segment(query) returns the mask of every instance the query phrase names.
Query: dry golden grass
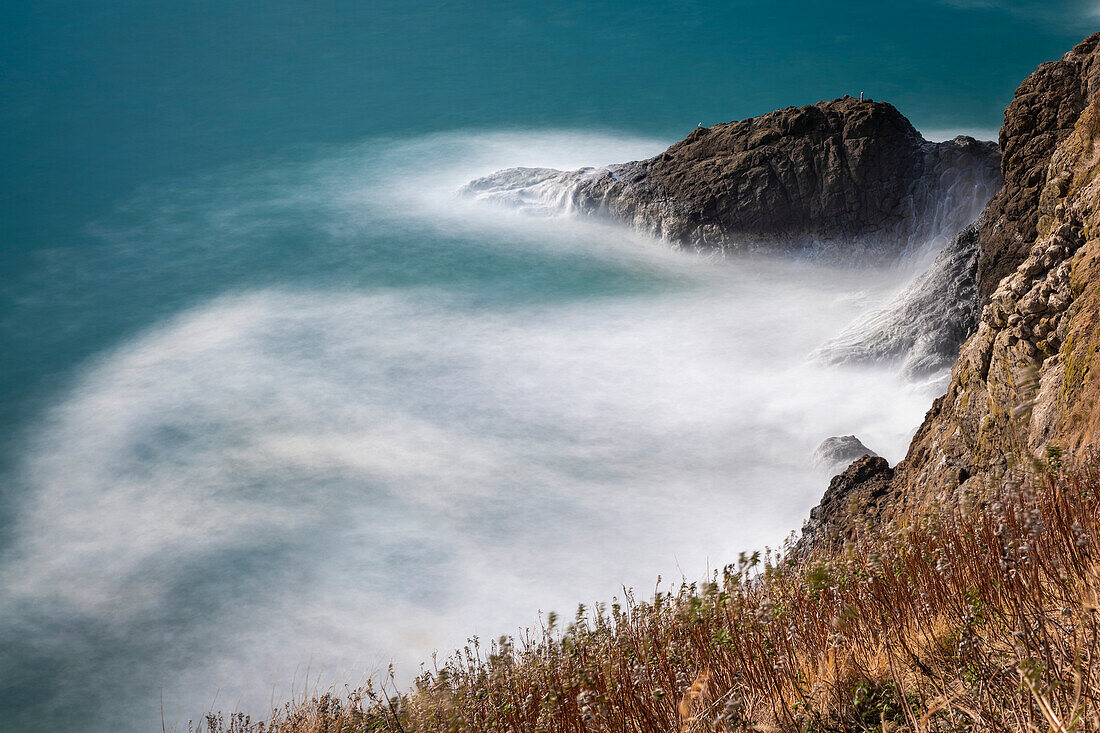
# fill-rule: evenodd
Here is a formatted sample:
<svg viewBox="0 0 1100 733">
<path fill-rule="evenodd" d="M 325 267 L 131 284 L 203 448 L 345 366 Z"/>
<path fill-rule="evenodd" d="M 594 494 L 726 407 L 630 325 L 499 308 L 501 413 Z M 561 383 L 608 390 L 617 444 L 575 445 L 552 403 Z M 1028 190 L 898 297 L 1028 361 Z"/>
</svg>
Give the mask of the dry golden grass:
<svg viewBox="0 0 1100 733">
<path fill-rule="evenodd" d="M 1064 468 L 1056 451 L 1047 467 L 1001 481 L 970 501 L 973 510 L 940 509 L 903 528 L 886 528 L 841 551 L 787 563 L 766 554 L 746 556 L 705 581 L 639 602 L 631 593 L 590 610 L 582 608 L 562 630 L 552 615 L 543 629 L 484 645 L 476 640 L 419 678 L 411 691 L 398 692 L 389 678 L 346 695 L 327 694 L 276 710 L 267 722 L 208 716 L 198 728 L 215 733 L 489 732 L 546 733 L 679 731 L 686 733 L 753 730 L 812 731 L 1100 731 L 1100 618 L 1100 453 L 1088 453 L 1075 469 Z"/>
</svg>

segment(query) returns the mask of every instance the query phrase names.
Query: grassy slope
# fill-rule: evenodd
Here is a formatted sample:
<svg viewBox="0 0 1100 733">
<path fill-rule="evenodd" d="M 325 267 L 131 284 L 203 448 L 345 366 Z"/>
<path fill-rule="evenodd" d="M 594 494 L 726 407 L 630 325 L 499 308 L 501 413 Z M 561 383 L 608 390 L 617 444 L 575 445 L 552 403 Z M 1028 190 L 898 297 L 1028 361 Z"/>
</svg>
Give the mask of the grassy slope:
<svg viewBox="0 0 1100 733">
<path fill-rule="evenodd" d="M 395 731 L 543 731 L 930 730 L 1100 730 L 1100 620 L 1096 616 L 1100 580 L 1100 453 L 1090 452 L 1078 468 L 1067 470 L 1055 452 L 1048 467 L 988 487 L 961 508 L 927 515 L 907 526 L 864 538 L 841 553 L 812 558 L 795 566 L 749 556 L 707 581 L 641 602 L 631 597 L 579 613 L 565 629 L 549 628 L 486 645 L 475 642 L 418 680 L 414 690 L 401 694 L 383 681 L 346 696 L 326 695 L 284 707 L 265 723 L 211 716 L 199 727 L 212 731 Z"/>
</svg>

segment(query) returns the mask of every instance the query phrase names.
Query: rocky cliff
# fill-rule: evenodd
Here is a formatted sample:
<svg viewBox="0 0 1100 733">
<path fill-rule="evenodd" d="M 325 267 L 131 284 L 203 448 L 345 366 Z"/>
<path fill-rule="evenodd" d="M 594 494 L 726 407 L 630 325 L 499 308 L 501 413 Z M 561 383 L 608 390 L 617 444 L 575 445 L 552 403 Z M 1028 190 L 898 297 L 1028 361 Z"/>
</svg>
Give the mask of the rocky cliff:
<svg viewBox="0 0 1100 733">
<path fill-rule="evenodd" d="M 1001 136 L 1005 184 L 980 217 L 977 236 L 979 250 L 978 283 L 984 305 L 976 332 L 965 342 L 954 365 L 947 393 L 935 401 L 904 459 L 891 471 L 885 466 L 853 466 L 836 479 L 803 534 L 802 549 L 851 536 L 869 521 L 907 520 L 933 502 L 969 502 L 980 495 L 982 487 L 1017 463 L 1054 456 L 1100 442 L 1100 156 L 1100 33 L 1079 44 L 1060 61 L 1043 65 L 1021 85 L 1006 112 Z"/>
<path fill-rule="evenodd" d="M 866 247 L 892 253 L 903 249 L 915 238 L 926 239 L 940 229 L 954 233 L 970 222 L 999 184 L 997 146 L 963 137 L 942 144 L 925 141 L 904 116 L 888 103 L 847 97 L 803 107 L 791 107 L 753 118 L 698 129 L 660 155 L 647 160 L 574 171 L 520 168 L 504 170 L 467 184 L 466 195 L 538 211 L 563 211 L 624 222 L 680 245 L 709 248 L 739 248 L 765 246 L 804 247 L 842 241 L 849 252 L 856 239 Z M 952 208 L 945 221 L 940 208 L 952 195 L 955 201 L 976 199 L 977 209 Z"/>
<path fill-rule="evenodd" d="M 986 303 L 1002 279 L 1016 269 L 1027 256 L 1038 234 L 1039 200 L 1048 180 L 1050 160 L 1057 148 L 1074 129 L 1077 121 L 1100 87 L 1100 67 L 1096 62 L 1097 36 L 1092 36 L 1071 50 L 1060 60 L 1043 64 L 1018 87 L 1013 100 L 1006 110 L 999 138 L 1004 185 L 989 204 L 981 229 L 981 251 L 978 280 L 982 303 Z"/>
</svg>

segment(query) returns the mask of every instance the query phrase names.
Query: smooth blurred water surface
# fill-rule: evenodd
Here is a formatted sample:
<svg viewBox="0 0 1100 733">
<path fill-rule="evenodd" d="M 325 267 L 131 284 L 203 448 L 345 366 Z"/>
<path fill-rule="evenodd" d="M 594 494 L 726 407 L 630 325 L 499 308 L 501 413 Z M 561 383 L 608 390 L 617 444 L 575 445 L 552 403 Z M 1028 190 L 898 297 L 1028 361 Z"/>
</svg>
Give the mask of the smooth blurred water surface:
<svg viewBox="0 0 1100 733">
<path fill-rule="evenodd" d="M 853 432 L 895 461 L 928 404 L 928 386 L 906 384 L 891 370 L 826 370 L 805 360 L 814 347 L 900 288 L 909 273 L 786 261 L 688 255 L 614 227 L 529 217 L 473 205 L 454 196 L 463 181 L 511 164 L 571 167 L 649 157 L 696 126 L 859 91 L 892 101 L 924 130 L 994 130 L 1014 86 L 1037 62 L 1058 56 L 1089 29 L 1088 8 L 1074 4 L 874 5 L 658 3 L 121 3 L 34 2 L 0 7 L 0 244 L 0 729 L 150 730 L 183 723 L 211 707 L 259 712 L 307 684 L 359 679 L 395 659 L 406 678 L 433 651 L 531 624 L 538 610 L 563 610 L 683 573 L 692 579 L 796 528 L 825 486 L 807 459 L 822 437 Z"/>
</svg>

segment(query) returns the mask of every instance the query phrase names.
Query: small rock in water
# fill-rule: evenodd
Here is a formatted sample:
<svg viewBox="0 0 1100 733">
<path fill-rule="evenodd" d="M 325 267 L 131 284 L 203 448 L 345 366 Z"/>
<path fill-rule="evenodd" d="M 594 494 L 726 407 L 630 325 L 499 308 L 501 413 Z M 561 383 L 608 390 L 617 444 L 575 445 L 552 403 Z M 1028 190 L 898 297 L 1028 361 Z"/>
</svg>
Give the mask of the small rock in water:
<svg viewBox="0 0 1100 733">
<path fill-rule="evenodd" d="M 868 448 L 854 435 L 847 436 L 836 436 L 825 439 L 813 452 L 813 463 L 816 468 L 827 471 L 832 474 L 842 471 L 854 461 L 866 455 L 874 457 L 880 455 Z"/>
</svg>

